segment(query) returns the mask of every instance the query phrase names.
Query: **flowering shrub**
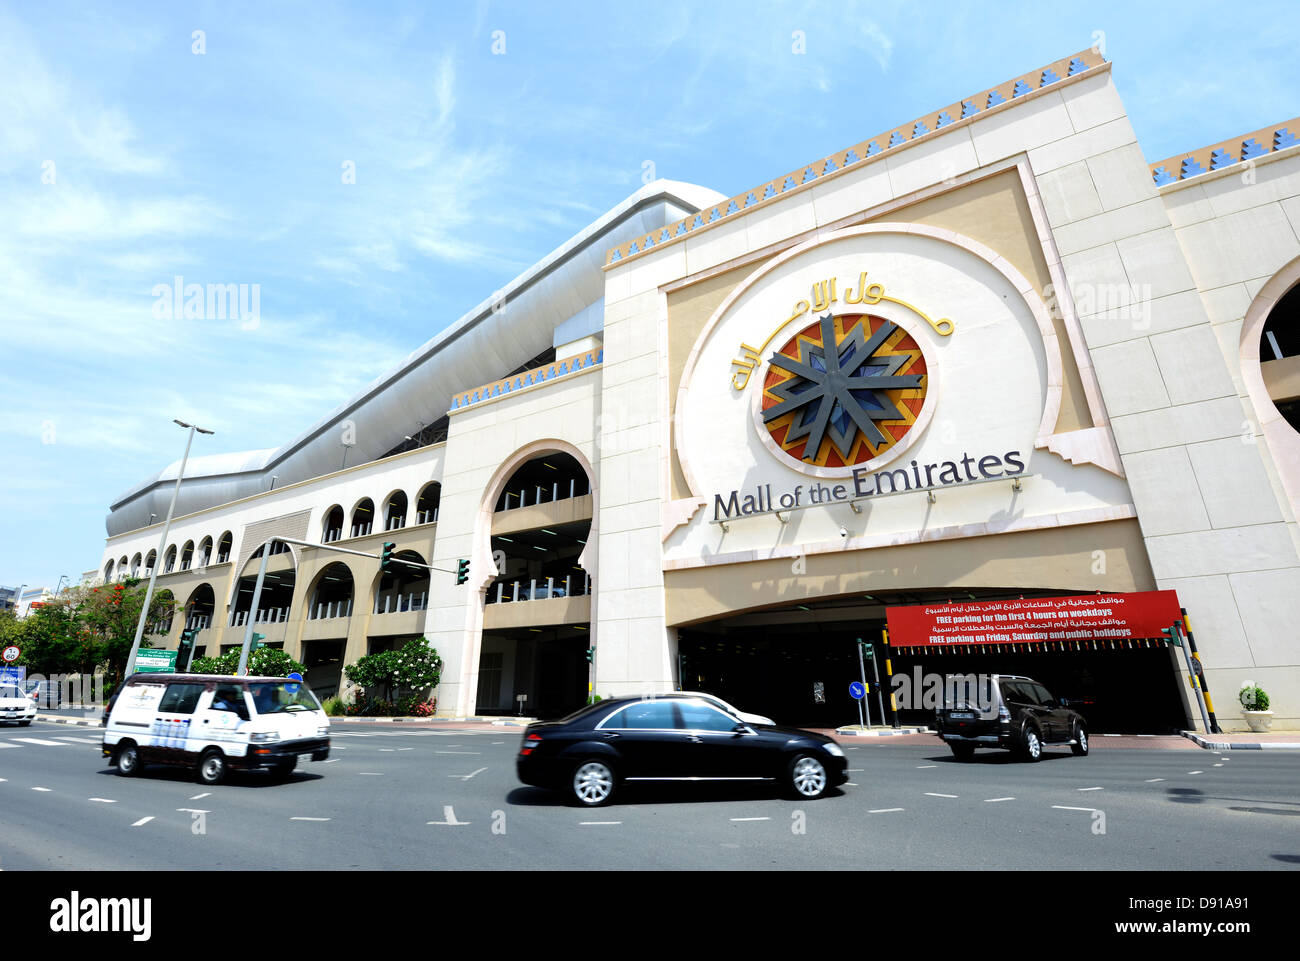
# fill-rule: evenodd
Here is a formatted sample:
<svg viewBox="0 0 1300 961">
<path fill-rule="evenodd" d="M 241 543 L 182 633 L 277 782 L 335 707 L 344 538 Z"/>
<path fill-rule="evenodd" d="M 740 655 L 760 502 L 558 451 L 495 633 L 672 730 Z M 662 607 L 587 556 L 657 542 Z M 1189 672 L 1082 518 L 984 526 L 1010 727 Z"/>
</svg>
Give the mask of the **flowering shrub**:
<svg viewBox="0 0 1300 961">
<path fill-rule="evenodd" d="M 442 660 L 424 637 L 409 641 L 397 650 L 379 652 L 362 657 L 357 663 L 346 667 L 344 673 L 348 680 L 367 689 L 381 688 L 384 692 L 386 701 L 396 709 L 393 702 L 401 691 L 411 692 L 428 690 L 436 687 L 440 681 Z"/>
</svg>

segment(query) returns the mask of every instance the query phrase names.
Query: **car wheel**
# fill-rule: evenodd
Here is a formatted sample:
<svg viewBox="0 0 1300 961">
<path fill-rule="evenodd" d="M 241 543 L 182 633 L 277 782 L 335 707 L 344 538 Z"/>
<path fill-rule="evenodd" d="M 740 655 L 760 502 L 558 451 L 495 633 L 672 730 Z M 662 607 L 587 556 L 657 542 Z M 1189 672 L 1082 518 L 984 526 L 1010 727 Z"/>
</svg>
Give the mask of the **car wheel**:
<svg viewBox="0 0 1300 961">
<path fill-rule="evenodd" d="M 286 779 L 295 771 L 297 764 L 297 758 L 294 757 L 289 760 L 278 765 L 272 770 L 272 776 L 280 781 Z"/>
<path fill-rule="evenodd" d="M 608 803 L 614 792 L 616 781 L 612 768 L 604 760 L 590 759 L 579 764 L 574 770 L 571 782 L 571 788 L 574 800 L 579 804 L 586 807 L 600 806 Z"/>
<path fill-rule="evenodd" d="M 24 720 L 19 722 L 18 722 L 20 727 L 27 727 L 31 725 L 32 721 L 30 720 Z"/>
<path fill-rule="evenodd" d="M 1076 723 L 1073 736 L 1075 743 L 1071 746 L 1073 753 L 1077 756 L 1086 756 L 1089 752 L 1088 737 L 1086 729 L 1081 723 Z"/>
<path fill-rule="evenodd" d="M 961 743 L 950 742 L 949 746 L 952 752 L 958 760 L 965 761 L 971 760 L 974 754 L 974 745 Z"/>
<path fill-rule="evenodd" d="M 138 749 L 134 743 L 129 742 L 120 747 L 117 756 L 117 771 L 120 776 L 127 777 L 133 777 L 138 775 L 144 766 L 140 759 Z"/>
<path fill-rule="evenodd" d="M 1042 743 L 1039 731 L 1031 726 L 1025 729 L 1020 752 L 1024 760 L 1035 762 L 1041 758 L 1042 750 Z"/>
<path fill-rule="evenodd" d="M 226 756 L 216 749 L 211 749 L 201 757 L 198 768 L 198 778 L 204 785 L 215 785 L 220 783 L 224 780 L 227 770 Z"/>
<path fill-rule="evenodd" d="M 790 787 L 797 798 L 810 800 L 822 797 L 828 788 L 829 780 L 825 767 L 817 758 L 806 754 L 797 756 L 791 763 L 789 770 Z"/>
</svg>

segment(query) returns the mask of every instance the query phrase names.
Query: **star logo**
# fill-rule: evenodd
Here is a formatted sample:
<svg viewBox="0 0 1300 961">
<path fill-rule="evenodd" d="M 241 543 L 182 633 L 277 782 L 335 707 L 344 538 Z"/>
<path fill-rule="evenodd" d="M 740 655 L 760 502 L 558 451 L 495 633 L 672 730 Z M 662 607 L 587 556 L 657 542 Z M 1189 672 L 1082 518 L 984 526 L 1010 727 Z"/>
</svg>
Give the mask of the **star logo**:
<svg viewBox="0 0 1300 961">
<path fill-rule="evenodd" d="M 920 348 L 908 333 L 889 320 L 868 315 L 833 316 L 828 313 L 800 332 L 770 357 L 761 410 L 762 423 L 784 451 L 804 463 L 830 467 L 851 466 L 875 458 L 900 440 L 915 421 L 925 399 L 926 367 Z"/>
</svg>

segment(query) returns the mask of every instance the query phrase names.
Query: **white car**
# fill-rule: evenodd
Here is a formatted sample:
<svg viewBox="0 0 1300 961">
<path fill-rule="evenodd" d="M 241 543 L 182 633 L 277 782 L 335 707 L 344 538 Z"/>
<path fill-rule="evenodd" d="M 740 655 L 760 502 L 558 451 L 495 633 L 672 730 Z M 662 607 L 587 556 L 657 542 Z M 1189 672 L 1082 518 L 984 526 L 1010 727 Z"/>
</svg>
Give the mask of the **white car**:
<svg viewBox="0 0 1300 961">
<path fill-rule="evenodd" d="M 775 722 L 769 717 L 745 712 L 739 710 L 729 703 L 714 695 L 700 692 L 675 691 L 667 694 L 657 695 L 661 697 L 676 697 L 702 699 L 748 724 L 774 726 Z"/>
<path fill-rule="evenodd" d="M 37 706 L 34 700 L 26 695 L 21 689 L 13 685 L 1 685 L 0 690 L 0 721 L 8 722 L 15 721 L 21 726 L 29 726 L 36 717 L 37 711 Z"/>
</svg>

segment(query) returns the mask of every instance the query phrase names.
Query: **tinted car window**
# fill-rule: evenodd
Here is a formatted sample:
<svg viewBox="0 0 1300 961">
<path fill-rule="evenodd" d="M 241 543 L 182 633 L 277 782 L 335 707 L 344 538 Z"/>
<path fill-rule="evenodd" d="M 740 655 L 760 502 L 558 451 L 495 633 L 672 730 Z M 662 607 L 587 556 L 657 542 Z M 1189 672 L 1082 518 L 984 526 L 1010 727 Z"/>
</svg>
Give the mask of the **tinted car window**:
<svg viewBox="0 0 1300 961">
<path fill-rule="evenodd" d="M 666 701 L 647 701 L 633 704 L 617 712 L 600 726 L 606 728 L 645 729 L 670 729 L 676 727 L 673 703 Z"/>
<path fill-rule="evenodd" d="M 1004 680 L 1000 682 L 1000 687 L 1004 701 L 1011 701 L 1019 703 L 1034 703 L 1034 699 L 1029 696 L 1020 685 L 1015 682 Z"/>
<path fill-rule="evenodd" d="M 158 707 L 159 713 L 192 714 L 204 689 L 204 684 L 170 684 Z"/>
<path fill-rule="evenodd" d="M 1046 707 L 1054 707 L 1056 704 L 1050 693 L 1040 684 L 1029 685 L 1032 692 L 1036 697 L 1039 704 Z"/>
<path fill-rule="evenodd" d="M 218 687 L 214 695 L 212 706 L 212 710 L 222 710 L 236 713 L 247 712 L 243 691 L 237 687 Z"/>
<path fill-rule="evenodd" d="M 687 729 L 715 731 L 731 731 L 738 722 L 706 704 L 686 701 L 678 703 L 683 719 L 683 726 Z"/>
</svg>

